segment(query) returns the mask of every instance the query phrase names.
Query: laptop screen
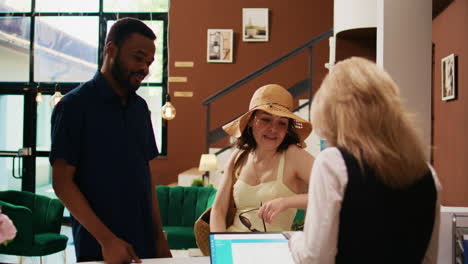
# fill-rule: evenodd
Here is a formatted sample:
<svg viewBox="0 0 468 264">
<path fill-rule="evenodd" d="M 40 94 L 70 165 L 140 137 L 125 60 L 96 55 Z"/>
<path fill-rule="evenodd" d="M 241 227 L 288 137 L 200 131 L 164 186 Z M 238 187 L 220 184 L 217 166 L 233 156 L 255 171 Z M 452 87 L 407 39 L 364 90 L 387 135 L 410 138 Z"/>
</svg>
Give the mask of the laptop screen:
<svg viewBox="0 0 468 264">
<path fill-rule="evenodd" d="M 210 254 L 211 264 L 257 264 L 261 263 L 278 264 L 294 264 L 288 245 L 288 241 L 282 233 L 210 233 Z"/>
</svg>

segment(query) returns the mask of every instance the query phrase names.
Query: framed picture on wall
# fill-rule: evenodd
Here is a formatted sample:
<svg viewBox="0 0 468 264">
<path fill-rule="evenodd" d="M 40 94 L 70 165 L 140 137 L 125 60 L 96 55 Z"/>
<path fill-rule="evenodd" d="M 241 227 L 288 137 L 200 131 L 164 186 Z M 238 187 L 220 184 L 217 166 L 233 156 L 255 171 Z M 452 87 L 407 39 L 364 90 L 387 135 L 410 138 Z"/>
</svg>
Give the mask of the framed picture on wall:
<svg viewBox="0 0 468 264">
<path fill-rule="evenodd" d="M 243 24 L 242 23 L 243 32 L 242 30 L 243 41 L 248 42 L 265 42 L 269 41 L 269 29 L 268 8 L 243 8 L 243 14 L 242 18 Z"/>
<path fill-rule="evenodd" d="M 442 100 L 445 101 L 452 100 L 456 98 L 457 91 L 456 90 L 457 72 L 456 57 L 453 53 L 441 59 L 441 79 L 442 81 L 441 86 Z"/>
<path fill-rule="evenodd" d="M 233 29 L 208 29 L 207 36 L 207 62 L 218 63 L 232 63 L 233 59 Z"/>
</svg>

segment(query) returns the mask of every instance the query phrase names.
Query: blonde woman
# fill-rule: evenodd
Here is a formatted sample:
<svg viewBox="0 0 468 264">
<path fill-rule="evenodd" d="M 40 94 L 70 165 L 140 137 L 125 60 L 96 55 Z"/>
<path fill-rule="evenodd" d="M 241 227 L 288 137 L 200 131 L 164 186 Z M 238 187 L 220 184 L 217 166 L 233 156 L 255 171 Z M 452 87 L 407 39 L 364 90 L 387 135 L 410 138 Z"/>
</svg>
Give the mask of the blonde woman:
<svg viewBox="0 0 468 264">
<path fill-rule="evenodd" d="M 257 89 L 250 102 L 249 110 L 240 117 L 223 127 L 226 132 L 237 139 L 237 149 L 233 154 L 229 162 L 212 208 L 210 228 L 211 232 L 250 232 L 281 231 L 290 230 L 298 208 L 305 208 L 307 204 L 307 196 L 305 187 L 308 183 L 314 158 L 302 148 L 306 145 L 304 141 L 310 133 L 312 128 L 309 122 L 292 113 L 293 101 L 291 94 L 280 85 L 270 84 Z M 233 225 L 227 226 L 226 216 L 232 194 L 236 208 Z"/>
<path fill-rule="evenodd" d="M 426 163 L 425 148 L 412 120 L 402 104 L 397 86 L 388 74 L 372 62 L 365 59 L 353 57 L 336 64 L 323 82 L 315 97 L 311 112 L 312 122 L 317 133 L 326 139 L 329 147 L 317 156 L 312 172 L 304 231 L 291 236 L 290 246 L 295 263 L 436 263 L 439 209 L 438 192 L 440 185 L 433 169 Z"/>
</svg>

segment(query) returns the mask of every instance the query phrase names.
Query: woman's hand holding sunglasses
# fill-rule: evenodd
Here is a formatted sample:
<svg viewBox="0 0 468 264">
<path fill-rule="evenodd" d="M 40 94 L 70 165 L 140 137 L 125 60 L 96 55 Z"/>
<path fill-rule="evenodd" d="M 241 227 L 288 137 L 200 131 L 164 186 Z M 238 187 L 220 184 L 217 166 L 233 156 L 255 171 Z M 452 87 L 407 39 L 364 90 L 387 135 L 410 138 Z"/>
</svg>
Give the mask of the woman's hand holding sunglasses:
<svg viewBox="0 0 468 264">
<path fill-rule="evenodd" d="M 242 224 L 252 232 L 262 232 L 258 230 L 254 228 L 253 227 L 251 221 L 243 214 L 257 210 L 259 210 L 259 208 L 253 208 L 255 209 L 248 210 L 243 212 L 239 214 L 239 218 Z M 265 222 L 262 218 L 263 227 L 264 231 L 263 232 L 267 232 Z M 262 206 L 262 202 L 260 202 L 260 207 Z"/>
<path fill-rule="evenodd" d="M 261 206 L 258 213 L 258 216 L 266 222 L 266 223 L 271 224 L 273 220 L 278 214 L 287 209 L 284 202 L 284 198 L 277 198 L 266 203 Z"/>
</svg>

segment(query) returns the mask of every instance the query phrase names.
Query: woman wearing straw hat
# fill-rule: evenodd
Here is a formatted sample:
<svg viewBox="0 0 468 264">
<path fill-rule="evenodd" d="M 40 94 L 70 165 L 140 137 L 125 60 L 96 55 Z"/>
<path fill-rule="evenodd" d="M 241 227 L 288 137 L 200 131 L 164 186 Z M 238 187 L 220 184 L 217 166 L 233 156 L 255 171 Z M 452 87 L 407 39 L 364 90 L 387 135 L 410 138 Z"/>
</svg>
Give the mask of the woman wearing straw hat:
<svg viewBox="0 0 468 264">
<path fill-rule="evenodd" d="M 316 133 L 325 138 L 329 147 L 318 154 L 312 172 L 304 231 L 294 234 L 290 240 L 291 253 L 296 263 L 319 264 L 338 263 L 436 263 L 440 207 L 439 202 L 440 185 L 433 169 L 426 161 L 424 144 L 410 115 L 402 103 L 397 85 L 385 71 L 369 60 L 354 57 L 342 61 L 336 64 L 325 79 L 315 96 L 311 111 L 311 117 Z"/>
<path fill-rule="evenodd" d="M 240 117 L 223 127 L 228 134 L 237 138 L 237 148 L 232 155 L 211 211 L 210 228 L 212 232 L 286 231 L 291 229 L 297 208 L 305 208 L 307 201 L 306 187 L 309 181 L 310 173 L 314 159 L 309 153 L 302 149 L 305 145 L 304 141 L 310 133 L 312 128 L 310 123 L 291 112 L 293 108 L 293 100 L 291 94 L 280 85 L 270 84 L 257 89 L 250 102 L 249 110 Z M 226 216 L 231 195 L 233 195 L 236 209 L 233 224 L 226 227 Z"/>
</svg>

